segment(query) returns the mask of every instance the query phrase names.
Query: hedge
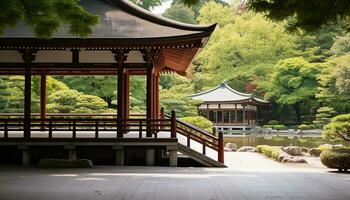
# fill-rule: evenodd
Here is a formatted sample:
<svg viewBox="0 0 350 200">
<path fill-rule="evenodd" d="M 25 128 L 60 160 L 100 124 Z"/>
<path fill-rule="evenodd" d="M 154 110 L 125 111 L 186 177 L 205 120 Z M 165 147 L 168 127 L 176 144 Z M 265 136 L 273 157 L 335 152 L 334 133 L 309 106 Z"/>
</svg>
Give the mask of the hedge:
<svg viewBox="0 0 350 200">
<path fill-rule="evenodd" d="M 343 171 L 348 171 L 346 170 L 350 169 L 350 150 L 348 149 L 333 149 L 331 150 L 326 150 L 321 152 L 320 158 L 322 163 L 329 168 L 337 169 L 340 171 L 345 170 Z"/>
<path fill-rule="evenodd" d="M 278 130 L 283 130 L 287 128 L 283 125 L 279 124 L 275 125 L 263 125 L 263 128 L 270 128 Z"/>
<path fill-rule="evenodd" d="M 256 147 L 258 152 L 263 154 L 267 157 L 271 158 L 277 161 L 278 161 L 280 153 L 282 152 L 281 147 L 277 146 L 260 145 L 259 145 Z"/>
</svg>

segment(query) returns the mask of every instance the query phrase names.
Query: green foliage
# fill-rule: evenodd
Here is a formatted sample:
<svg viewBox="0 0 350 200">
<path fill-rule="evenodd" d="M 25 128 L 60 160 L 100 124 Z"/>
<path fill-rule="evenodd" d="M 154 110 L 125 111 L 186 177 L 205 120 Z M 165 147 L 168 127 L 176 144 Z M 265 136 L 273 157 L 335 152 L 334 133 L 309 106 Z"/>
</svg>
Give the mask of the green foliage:
<svg viewBox="0 0 350 200">
<path fill-rule="evenodd" d="M 331 120 L 331 118 L 335 113 L 334 109 L 330 107 L 320 107 L 317 111 L 316 118 L 313 122 L 316 126 L 318 128 L 323 128 L 324 125 L 328 124 Z"/>
<path fill-rule="evenodd" d="M 0 34 L 2 34 L 5 29 L 11 26 L 14 26 L 21 21 L 30 26 L 38 38 L 50 38 L 57 31 L 59 27 L 66 26 L 69 33 L 82 37 L 85 37 L 92 33 L 94 27 L 99 21 L 99 17 L 89 13 L 80 6 L 76 0 L 28 0 L 24 1 L 20 0 L 13 0 L 9 1 L 0 1 L 0 6 L 2 10 L 0 17 Z"/>
<path fill-rule="evenodd" d="M 277 161 L 278 161 L 279 156 L 281 152 L 282 152 L 281 147 L 277 146 L 260 145 L 259 145 L 256 147 L 258 152 L 263 154 L 267 157 L 271 158 Z"/>
<path fill-rule="evenodd" d="M 310 129 L 310 126 L 305 124 L 302 124 L 298 126 L 298 129 L 302 130 L 306 130 Z"/>
<path fill-rule="evenodd" d="M 319 84 L 317 80 L 317 76 L 321 73 L 322 68 L 324 68 L 324 64 L 314 63 L 310 63 L 306 61 L 300 57 L 295 58 L 291 58 L 282 60 L 278 62 L 275 69 L 267 88 L 266 98 L 270 100 L 275 101 L 280 104 L 285 105 L 290 105 L 294 107 L 297 118 L 297 123 L 300 124 L 300 108 L 301 104 L 309 101 L 315 99 L 315 95 L 317 91 Z"/>
<path fill-rule="evenodd" d="M 321 152 L 324 151 L 333 149 L 333 146 L 328 144 L 322 144 L 324 145 L 320 145 L 318 148 Z"/>
<path fill-rule="evenodd" d="M 116 99 L 117 82 L 117 78 L 114 76 L 66 76 L 57 78 L 60 80 L 66 84 L 72 89 L 77 90 L 86 94 L 97 96 L 103 99 L 107 102 L 109 107 L 112 108 L 112 101 Z"/>
<path fill-rule="evenodd" d="M 307 31 L 313 31 L 319 28 L 324 25 L 335 24 L 341 22 L 347 22 L 347 20 L 350 16 L 350 7 L 348 1 L 340 1 L 318 0 L 307 0 L 309 1 L 301 0 L 249 0 L 248 3 L 250 8 L 257 12 L 263 13 L 269 18 L 273 20 L 282 21 L 292 17 L 293 21 L 289 25 L 289 30 L 294 30 L 299 28 L 303 29 Z"/>
<path fill-rule="evenodd" d="M 105 112 L 107 108 L 107 103 L 105 102 L 100 98 L 95 96 L 89 95 L 85 95 L 75 90 L 62 90 L 56 92 L 52 94 L 48 97 L 48 101 L 47 108 L 48 112 L 55 113 L 98 113 Z"/>
<path fill-rule="evenodd" d="M 232 23 L 235 16 L 235 11 L 232 7 L 214 2 L 215 1 L 211 1 L 206 4 L 200 9 L 200 13 L 197 19 L 202 24 L 211 24 L 216 23 L 220 26 L 223 26 L 227 24 Z"/>
<path fill-rule="evenodd" d="M 137 3 L 137 5 L 145 9 L 149 10 L 155 7 L 159 6 L 164 2 L 167 0 L 140 0 L 142 1 L 138 0 L 130 0 L 131 2 L 136 3 Z"/>
<path fill-rule="evenodd" d="M 331 122 L 325 126 L 324 125 L 323 137 L 327 139 L 329 139 L 333 141 L 350 141 L 350 114 L 342 114 L 332 118 Z"/>
<path fill-rule="evenodd" d="M 278 124 L 274 124 L 276 125 L 263 125 L 263 128 L 271 128 L 277 130 L 285 130 L 287 127 L 284 125 Z"/>
<path fill-rule="evenodd" d="M 201 116 L 196 116 L 192 117 L 187 117 L 179 118 L 183 121 L 187 122 L 196 126 L 209 132 L 212 132 L 213 127 L 213 123 L 207 119 Z"/>
<path fill-rule="evenodd" d="M 2 111 L 6 112 L 8 105 L 8 98 L 10 95 L 11 94 L 8 88 L 7 84 L 4 80 L 8 79 L 6 78 L 8 77 L 0 77 L 0 110 L 4 110 Z"/>
<path fill-rule="evenodd" d="M 197 23 L 194 16 L 194 12 L 188 7 L 181 3 L 173 3 L 170 8 L 169 8 L 161 15 L 168 18 L 174 20 L 185 23 L 194 24 L 196 24 Z"/>
<path fill-rule="evenodd" d="M 198 115 L 197 114 L 197 106 L 200 102 L 189 97 L 189 95 L 194 93 L 193 90 L 193 86 L 190 81 L 186 78 L 184 77 L 180 77 L 176 75 L 172 75 L 171 81 L 173 86 L 172 87 L 168 89 L 164 89 L 160 90 L 160 102 L 162 107 L 164 107 L 165 111 L 166 112 L 170 113 L 172 109 L 177 111 L 177 117 L 194 116 Z"/>
<path fill-rule="evenodd" d="M 275 120 L 271 120 L 267 123 L 270 125 L 278 125 L 279 123 L 279 121 Z"/>
<path fill-rule="evenodd" d="M 318 93 L 316 96 L 321 103 L 322 101 L 324 105 L 332 108 L 338 113 L 346 113 L 350 112 L 350 86 L 349 81 L 350 69 L 348 64 L 350 61 L 350 54 L 346 54 L 342 56 L 330 59 L 327 63 L 327 66 L 318 77 L 320 85 L 318 89 Z"/>
<path fill-rule="evenodd" d="M 340 171 L 350 169 L 350 150 L 348 149 L 335 149 L 331 150 L 321 151 L 320 158 L 322 163 L 329 168 L 334 168 L 339 170 Z"/>
<path fill-rule="evenodd" d="M 348 53 L 350 53 L 350 33 L 347 34 L 342 36 L 337 37 L 337 38 L 332 47 L 331 48 L 331 52 L 337 56 L 341 56 L 344 55 Z"/>
</svg>

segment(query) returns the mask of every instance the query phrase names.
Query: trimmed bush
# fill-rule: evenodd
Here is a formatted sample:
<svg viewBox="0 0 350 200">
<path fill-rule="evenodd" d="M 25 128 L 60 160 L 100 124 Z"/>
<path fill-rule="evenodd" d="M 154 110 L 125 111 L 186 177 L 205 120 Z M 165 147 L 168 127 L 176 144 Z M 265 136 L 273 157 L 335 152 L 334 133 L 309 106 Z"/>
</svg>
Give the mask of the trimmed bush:
<svg viewBox="0 0 350 200">
<path fill-rule="evenodd" d="M 278 125 L 263 125 L 263 128 L 271 128 L 277 130 L 283 130 L 287 128 L 283 125 L 279 124 L 280 125 L 276 124 Z"/>
<path fill-rule="evenodd" d="M 271 120 L 267 123 L 270 125 L 278 125 L 279 123 L 279 121 L 275 120 Z"/>
<path fill-rule="evenodd" d="M 260 145 L 259 145 L 256 147 L 258 152 L 263 154 L 267 157 L 271 158 L 277 161 L 278 161 L 279 156 L 281 152 L 282 152 L 281 147 L 277 146 Z"/>
<path fill-rule="evenodd" d="M 322 153 L 322 151 L 329 150 L 333 149 L 333 145 L 327 144 L 323 144 L 318 147 L 318 148 Z"/>
<path fill-rule="evenodd" d="M 321 152 L 320 157 L 322 163 L 329 168 L 337 169 L 340 171 L 345 170 L 343 171 L 347 171 L 350 167 L 350 150 L 348 149 L 334 149 L 330 150 L 326 150 Z"/>
<path fill-rule="evenodd" d="M 201 116 L 196 116 L 192 117 L 187 117 L 179 118 L 183 121 L 187 122 L 196 126 L 207 131 L 212 132 L 213 127 L 213 123 L 207 119 Z"/>
<path fill-rule="evenodd" d="M 302 130 L 306 130 L 310 128 L 309 126 L 305 124 L 302 124 L 298 126 L 298 129 Z"/>
<path fill-rule="evenodd" d="M 38 167 L 41 168 L 89 168 L 93 167 L 93 164 L 91 160 L 83 159 L 75 160 L 57 159 L 41 159 L 39 162 Z"/>
</svg>

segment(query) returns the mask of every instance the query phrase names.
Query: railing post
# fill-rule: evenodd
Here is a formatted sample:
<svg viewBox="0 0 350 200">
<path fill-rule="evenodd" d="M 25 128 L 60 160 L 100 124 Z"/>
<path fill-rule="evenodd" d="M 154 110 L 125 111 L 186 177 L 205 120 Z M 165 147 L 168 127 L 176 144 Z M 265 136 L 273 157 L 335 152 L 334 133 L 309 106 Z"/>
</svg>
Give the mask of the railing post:
<svg viewBox="0 0 350 200">
<path fill-rule="evenodd" d="M 49 133 L 48 137 L 51 138 L 52 138 L 52 117 L 49 121 L 49 132 L 48 135 Z"/>
<path fill-rule="evenodd" d="M 213 127 L 212 130 L 212 134 L 213 136 L 217 136 L 216 129 L 216 127 Z"/>
<path fill-rule="evenodd" d="M 75 138 L 76 138 L 76 122 L 77 121 L 73 120 L 73 130 L 72 137 Z"/>
<path fill-rule="evenodd" d="M 98 126 L 99 124 L 97 119 L 95 122 L 95 138 L 98 138 Z"/>
<path fill-rule="evenodd" d="M 5 120 L 4 133 L 4 138 L 8 138 L 8 122 L 9 121 Z"/>
<path fill-rule="evenodd" d="M 176 121 L 176 114 L 175 110 L 172 110 L 171 115 L 171 138 L 176 138 L 176 126 L 177 128 Z"/>
<path fill-rule="evenodd" d="M 218 144 L 218 161 L 224 164 L 224 145 L 223 136 L 223 132 L 221 131 L 219 131 Z"/>
<path fill-rule="evenodd" d="M 165 119 L 165 116 L 164 107 L 161 107 L 160 114 L 160 119 Z"/>
<path fill-rule="evenodd" d="M 139 120 L 139 138 L 142 138 L 142 127 L 143 121 L 141 120 Z"/>
</svg>

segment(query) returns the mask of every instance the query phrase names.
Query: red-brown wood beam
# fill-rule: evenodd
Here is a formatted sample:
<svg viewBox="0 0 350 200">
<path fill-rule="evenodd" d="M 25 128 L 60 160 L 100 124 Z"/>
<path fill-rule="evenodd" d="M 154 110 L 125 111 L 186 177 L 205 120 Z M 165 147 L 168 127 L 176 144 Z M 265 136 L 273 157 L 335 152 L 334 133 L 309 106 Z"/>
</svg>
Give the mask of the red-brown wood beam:
<svg viewBox="0 0 350 200">
<path fill-rule="evenodd" d="M 130 103 L 130 79 L 129 72 L 126 70 L 124 70 L 124 85 L 123 83 L 124 87 L 124 118 L 127 119 L 129 118 L 129 115 L 130 111 L 129 113 Z"/>
<path fill-rule="evenodd" d="M 150 49 L 149 48 L 146 52 L 145 58 L 147 66 L 147 70 L 146 85 L 147 85 L 146 92 L 147 90 L 146 99 L 146 117 L 147 119 L 151 119 L 153 116 L 153 111 L 152 113 L 153 105 L 152 107 L 153 102 L 152 100 L 154 92 L 153 86 L 153 82 L 154 76 L 153 77 L 154 72 L 153 67 L 152 53 Z M 152 132 L 150 131 L 151 127 L 150 121 L 148 124 L 147 122 L 147 130 L 148 128 L 146 135 L 148 137 L 152 137 Z"/>
<path fill-rule="evenodd" d="M 23 53 L 23 59 L 25 63 L 25 80 L 24 87 L 25 85 L 24 94 L 24 134 L 24 138 L 30 138 L 31 134 L 31 86 L 31 64 L 35 57 L 33 54 L 32 50 L 26 49 Z"/>
<path fill-rule="evenodd" d="M 46 111 L 46 107 L 47 91 L 46 87 L 47 77 L 44 71 L 41 75 L 40 84 L 40 113 L 41 125 L 41 129 L 44 130 L 45 128 Z"/>
<path fill-rule="evenodd" d="M 124 133 L 122 123 L 123 123 L 124 115 L 124 95 L 125 95 L 123 83 L 124 83 L 124 71 L 123 67 L 124 59 L 124 53 L 122 50 L 118 50 L 114 53 L 118 54 L 115 57 L 116 60 L 118 65 L 118 78 L 117 83 L 118 81 L 117 90 L 118 88 L 117 93 L 118 97 L 117 98 L 117 110 L 118 108 L 117 115 L 117 136 L 118 138 L 122 138 Z"/>
</svg>

